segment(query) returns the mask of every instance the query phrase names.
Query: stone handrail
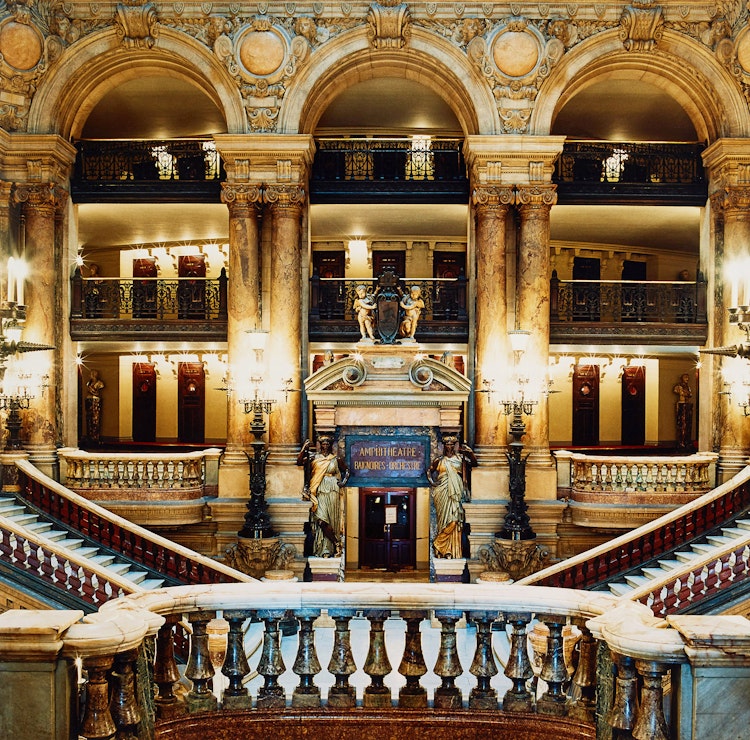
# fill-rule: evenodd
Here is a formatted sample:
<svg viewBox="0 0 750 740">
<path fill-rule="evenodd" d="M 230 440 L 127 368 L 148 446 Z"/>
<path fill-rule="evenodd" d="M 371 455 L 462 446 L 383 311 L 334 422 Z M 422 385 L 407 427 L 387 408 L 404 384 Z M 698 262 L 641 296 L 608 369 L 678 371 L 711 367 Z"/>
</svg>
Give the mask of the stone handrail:
<svg viewBox="0 0 750 740">
<path fill-rule="evenodd" d="M 599 546 L 537 572 L 523 579 L 519 583 L 562 587 L 583 588 L 590 587 L 666 553 L 678 545 L 683 544 L 717 528 L 750 506 L 750 465 L 730 480 L 675 510 Z"/>
<path fill-rule="evenodd" d="M 466 705 L 476 721 L 506 719 L 517 730 L 533 716 L 558 738 L 605 738 L 615 729 L 628 731 L 627 737 L 661 740 L 679 735 L 704 740 L 741 736 L 747 725 L 750 707 L 740 701 L 720 731 L 727 734 L 685 732 L 686 724 L 700 721 L 690 713 L 689 702 L 700 702 L 694 687 L 672 680 L 676 711 L 668 718 L 663 711 L 663 680 L 675 666 L 724 664 L 720 692 L 747 670 L 748 658 L 736 657 L 731 670 L 713 648 L 709 633 L 732 634 L 735 657 L 749 654 L 750 622 L 732 617 L 674 618 L 674 628 L 643 605 L 602 593 L 500 584 L 322 584 L 259 582 L 161 589 L 127 596 L 105 604 L 82 620 L 80 612 L 10 612 L 0 615 L 0 664 L 32 662 L 62 663 L 80 661 L 87 677 L 84 714 L 78 724 L 70 714 L 56 719 L 61 736 L 78 733 L 81 737 L 150 736 L 149 721 L 164 728 L 159 737 L 179 737 L 181 720 L 194 730 L 199 725 L 228 737 L 247 737 L 244 723 L 268 710 L 285 709 L 285 719 L 302 716 L 311 723 L 332 710 L 376 711 L 381 719 L 404 709 L 418 709 L 420 723 L 438 715 L 442 722 L 463 721 Z M 177 624 L 186 618 L 190 623 L 190 657 L 184 672 L 189 691 L 175 692 L 180 676 L 174 657 Z M 142 665 L 144 640 L 154 641 L 155 721 L 138 701 L 150 691 L 135 684 L 149 675 Z M 253 625 L 262 631 L 263 648 L 256 669 L 259 679 L 244 683 L 252 671 L 242 647 L 246 629 Z M 361 645 L 352 643 L 352 627 L 367 619 L 369 649 L 363 662 Z M 21 694 L 29 685 L 10 681 L 4 687 L 11 706 L 24 706 Z M 578 631 L 576 650 L 567 650 L 562 628 L 572 623 Z M 211 626 L 216 618 L 223 619 L 225 642 L 217 649 Z M 425 660 L 430 629 L 439 646 L 434 664 Z M 281 640 L 280 628 L 291 619 L 297 625 L 297 638 Z M 357 690 L 349 678 L 358 670 L 354 647 L 364 676 Z M 501 641 L 507 646 L 507 658 L 499 669 L 495 659 Z M 333 622 L 333 647 L 325 647 L 326 622 Z M 460 655 L 474 655 L 468 670 L 462 667 Z M 331 655 L 326 674 L 317 655 Z M 402 659 L 395 671 L 388 656 Z M 460 629 L 464 617 L 471 629 Z M 324 609 L 328 618 L 317 621 Z"/>
<path fill-rule="evenodd" d="M 125 499 L 135 497 L 142 500 L 145 491 L 152 495 L 170 491 L 170 499 L 183 500 L 217 495 L 218 483 L 218 467 L 221 449 L 213 448 L 184 453 L 141 453 L 89 452 L 74 448 L 61 448 L 57 453 L 64 465 L 61 474 L 66 486 L 72 490 L 84 493 L 87 498 Z"/>
</svg>

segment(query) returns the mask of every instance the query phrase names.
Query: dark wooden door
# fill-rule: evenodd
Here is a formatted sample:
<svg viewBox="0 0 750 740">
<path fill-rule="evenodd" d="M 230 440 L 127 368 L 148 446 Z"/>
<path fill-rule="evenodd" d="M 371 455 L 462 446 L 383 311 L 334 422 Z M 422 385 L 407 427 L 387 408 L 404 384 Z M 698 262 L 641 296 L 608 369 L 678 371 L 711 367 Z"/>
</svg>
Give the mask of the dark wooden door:
<svg viewBox="0 0 750 740">
<path fill-rule="evenodd" d="M 438 282 L 434 288 L 435 296 L 433 303 L 433 318 L 455 320 L 466 316 L 466 303 L 465 280 L 460 284 L 456 282 Z M 440 279 L 448 279 L 454 281 L 460 278 L 465 278 L 466 272 L 466 254 L 459 252 L 447 252 L 435 251 L 433 261 L 433 277 Z"/>
<path fill-rule="evenodd" d="M 156 438 L 156 369 L 154 363 L 134 363 L 132 373 L 133 388 L 132 401 L 132 439 L 137 442 L 154 442 Z"/>
<path fill-rule="evenodd" d="M 206 268 L 205 255 L 181 255 L 178 260 L 178 276 L 179 280 L 178 289 L 178 318 L 183 319 L 204 319 L 206 314 Z"/>
<path fill-rule="evenodd" d="M 178 363 L 178 441 L 185 443 L 204 443 L 205 415 L 205 372 L 202 363 Z"/>
<path fill-rule="evenodd" d="M 316 308 L 321 319 L 330 319 L 336 315 L 338 307 L 344 304 L 345 288 L 344 280 L 334 280 L 329 283 L 329 279 L 343 278 L 345 274 L 345 254 L 342 250 L 334 252 L 313 252 L 312 258 L 313 262 L 313 274 L 321 278 L 319 285 L 318 298 L 318 306 L 311 306 L 311 312 Z"/>
<path fill-rule="evenodd" d="M 577 365 L 574 370 L 573 381 L 573 421 L 572 442 L 574 446 L 595 446 L 599 444 L 599 365 Z"/>
<path fill-rule="evenodd" d="M 573 319 L 580 321 L 600 321 L 600 288 L 597 282 L 592 283 L 574 286 L 573 293 Z M 600 281 L 600 260 L 596 258 L 588 258 L 575 256 L 573 266 L 573 280 L 588 281 Z"/>
<path fill-rule="evenodd" d="M 621 445 L 645 445 L 645 367 L 639 366 L 623 367 L 621 398 Z"/>
<path fill-rule="evenodd" d="M 157 318 L 157 265 L 154 257 L 133 259 L 133 317 L 138 318 Z M 139 280 L 137 278 L 148 278 Z"/>
<path fill-rule="evenodd" d="M 623 282 L 621 289 L 621 321 L 636 321 L 643 320 L 646 312 L 646 292 L 644 284 L 647 278 L 647 266 L 645 262 L 630 260 L 624 260 L 621 276 L 622 281 L 635 281 L 633 282 Z"/>
<path fill-rule="evenodd" d="M 405 277 L 405 266 L 406 256 L 404 251 L 395 251 L 373 250 L 372 254 L 373 276 L 378 278 L 386 269 L 390 269 L 399 277 Z"/>
<path fill-rule="evenodd" d="M 416 554 L 415 489 L 360 489 L 360 548 L 359 559 L 361 568 L 374 568 L 391 570 L 412 569 L 416 566 Z"/>
</svg>

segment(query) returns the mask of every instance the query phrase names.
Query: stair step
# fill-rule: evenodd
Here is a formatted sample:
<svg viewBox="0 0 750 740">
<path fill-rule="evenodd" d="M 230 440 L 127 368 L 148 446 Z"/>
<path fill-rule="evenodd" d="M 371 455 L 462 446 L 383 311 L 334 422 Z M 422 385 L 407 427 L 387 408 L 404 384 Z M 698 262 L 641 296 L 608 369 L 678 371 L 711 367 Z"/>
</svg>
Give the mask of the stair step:
<svg viewBox="0 0 750 740">
<path fill-rule="evenodd" d="M 89 557 L 90 560 L 100 566 L 107 567 L 114 562 L 116 556 L 108 554 L 102 554 Z"/>
<path fill-rule="evenodd" d="M 134 583 L 141 584 L 146 579 L 149 574 L 147 571 L 136 570 L 132 570 L 123 574 L 126 578 Z"/>
<path fill-rule="evenodd" d="M 691 547 L 694 553 L 695 553 L 699 556 L 712 552 L 715 548 L 715 546 L 710 544 L 704 543 L 694 543 Z"/>
<path fill-rule="evenodd" d="M 646 577 L 652 580 L 662 578 L 664 574 L 663 569 L 659 568 L 649 567 L 645 567 L 641 569 L 641 573 Z"/>
<path fill-rule="evenodd" d="M 76 538 L 66 537 L 68 538 L 56 540 L 56 544 L 71 550 L 75 550 L 81 545 L 83 544 L 84 540 Z"/>
<path fill-rule="evenodd" d="M 69 533 L 63 530 L 52 530 L 45 533 L 44 536 L 48 539 L 52 541 L 58 542 L 62 539 L 68 537 Z"/>
<path fill-rule="evenodd" d="M 723 535 L 733 538 L 741 538 L 746 537 L 750 534 L 750 530 L 745 528 L 735 527 L 724 527 L 721 531 Z"/>
<path fill-rule="evenodd" d="M 659 565 L 662 569 L 666 571 L 670 571 L 680 567 L 683 565 L 684 561 L 673 559 L 662 559 L 658 560 Z"/>
<path fill-rule="evenodd" d="M 11 505 L 3 507 L 0 513 L 7 518 L 14 518 L 19 515 L 26 513 L 26 507 L 12 503 Z"/>
<path fill-rule="evenodd" d="M 625 580 L 631 587 L 635 589 L 650 583 L 651 579 L 645 576 L 641 575 L 626 575 Z"/>
<path fill-rule="evenodd" d="M 608 584 L 609 589 L 614 595 L 619 596 L 624 596 L 630 593 L 634 589 L 626 583 L 619 582 L 615 582 Z"/>
<path fill-rule="evenodd" d="M 129 563 L 118 563 L 114 562 L 107 566 L 107 569 L 110 571 L 116 573 L 120 575 L 124 575 L 131 567 Z"/>
<path fill-rule="evenodd" d="M 692 549 L 677 551 L 673 553 L 675 560 L 682 564 L 690 562 L 698 557 L 704 553 Z M 696 545 L 692 547 L 700 547 L 702 546 Z M 663 561 L 659 560 L 660 566 Z"/>
<path fill-rule="evenodd" d="M 30 524 L 38 520 L 38 516 L 32 512 L 26 513 L 24 509 L 24 513 L 17 514 L 9 517 L 15 524 L 26 527 Z"/>
<path fill-rule="evenodd" d="M 145 590 L 155 590 L 161 588 L 165 582 L 161 579 L 145 579 L 138 584 Z"/>
<path fill-rule="evenodd" d="M 86 546 L 77 548 L 76 553 L 84 557 L 89 558 L 99 552 L 99 548 L 92 546 Z"/>
<path fill-rule="evenodd" d="M 706 538 L 707 542 L 715 546 L 723 546 L 732 543 L 733 538 L 719 535 L 710 535 Z"/>
<path fill-rule="evenodd" d="M 734 521 L 734 525 L 739 528 L 750 530 L 750 519 L 739 519 Z"/>
<path fill-rule="evenodd" d="M 52 528 L 52 523 L 41 520 L 38 520 L 25 526 L 26 528 L 36 533 L 41 533 L 47 536 L 47 534 Z"/>
</svg>

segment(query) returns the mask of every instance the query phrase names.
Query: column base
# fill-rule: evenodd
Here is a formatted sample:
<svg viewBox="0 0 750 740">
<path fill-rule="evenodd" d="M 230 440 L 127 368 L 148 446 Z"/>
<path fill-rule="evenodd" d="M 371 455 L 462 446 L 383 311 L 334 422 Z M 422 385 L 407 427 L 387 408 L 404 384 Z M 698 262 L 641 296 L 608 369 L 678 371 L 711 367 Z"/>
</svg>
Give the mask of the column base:
<svg viewBox="0 0 750 740">
<path fill-rule="evenodd" d="M 452 582 L 459 583 L 463 581 L 464 572 L 466 568 L 467 560 L 464 558 L 432 558 L 432 566 L 435 578 L 435 582 Z"/>
</svg>

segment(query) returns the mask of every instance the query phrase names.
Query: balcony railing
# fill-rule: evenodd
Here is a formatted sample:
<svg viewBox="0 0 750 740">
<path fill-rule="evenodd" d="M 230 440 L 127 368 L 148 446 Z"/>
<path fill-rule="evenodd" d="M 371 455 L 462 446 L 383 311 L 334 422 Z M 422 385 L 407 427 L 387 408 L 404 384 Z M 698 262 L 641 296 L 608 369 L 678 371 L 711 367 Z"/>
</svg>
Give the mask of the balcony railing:
<svg viewBox="0 0 750 740">
<path fill-rule="evenodd" d="M 77 156 L 71 188 L 76 202 L 142 200 L 210 202 L 219 202 L 220 182 L 224 177 L 221 160 L 212 140 L 195 138 L 175 140 L 84 140 L 76 142 Z"/>
<path fill-rule="evenodd" d="M 626 339 L 630 335 L 638 341 L 650 336 L 664 342 L 686 343 L 689 339 L 704 344 L 707 330 L 707 282 L 700 273 L 697 281 L 560 280 L 554 270 L 550 282 L 550 315 L 552 340 L 563 342 L 589 342 L 593 337 Z"/>
<path fill-rule="evenodd" d="M 556 162 L 553 179 L 558 185 L 559 202 L 566 204 L 601 202 L 697 205 L 703 206 L 707 197 L 707 187 L 701 159 L 702 145 L 693 143 L 650 143 L 583 141 L 570 141 L 565 143 L 563 152 Z"/>
<path fill-rule="evenodd" d="M 407 138 L 324 138 L 316 140 L 316 152 L 313 164 L 310 187 L 312 202 L 322 202 L 345 199 L 350 202 L 364 202 L 380 200 L 387 196 L 406 202 L 467 202 L 469 190 L 461 140 L 426 137 Z"/>
<path fill-rule="evenodd" d="M 411 286 L 419 286 L 425 305 L 419 320 L 416 336 L 417 341 L 445 341 L 464 342 L 468 340 L 467 279 L 462 275 L 455 279 L 425 278 L 400 278 L 401 291 L 407 296 Z M 310 280 L 309 336 L 312 341 L 354 341 L 361 335 L 353 305 L 357 297 L 356 289 L 358 285 L 365 285 L 369 289 L 377 284 L 377 278 L 367 279 L 322 278 L 314 274 Z"/>
<path fill-rule="evenodd" d="M 224 268 L 218 278 L 105 278 L 101 277 L 83 278 L 77 268 L 71 280 L 71 333 L 74 341 L 101 332 L 112 338 L 115 333 L 136 333 L 140 335 L 147 331 L 163 334 L 173 332 L 184 338 L 186 331 L 207 336 L 217 340 L 225 336 L 227 315 L 227 291 L 228 279 Z M 176 326 L 177 322 L 186 324 L 181 327 Z"/>
</svg>

